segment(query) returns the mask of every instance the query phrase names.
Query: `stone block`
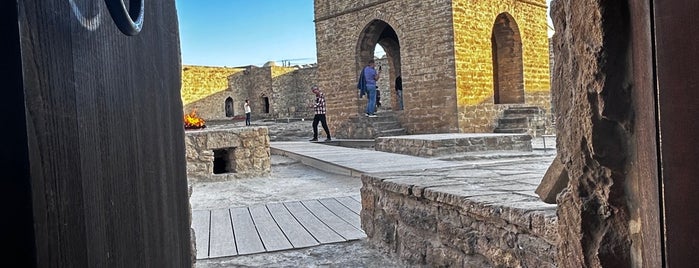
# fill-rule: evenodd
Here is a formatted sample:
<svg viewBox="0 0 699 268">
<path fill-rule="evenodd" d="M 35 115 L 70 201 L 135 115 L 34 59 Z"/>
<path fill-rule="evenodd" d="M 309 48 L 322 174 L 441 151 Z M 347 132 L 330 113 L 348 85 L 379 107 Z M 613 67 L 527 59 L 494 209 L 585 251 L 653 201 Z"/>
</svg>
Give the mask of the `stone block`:
<svg viewBox="0 0 699 268">
<path fill-rule="evenodd" d="M 187 175 L 190 181 L 208 181 L 227 180 L 237 178 L 264 175 L 271 173 L 271 158 L 268 137 L 257 136 L 268 133 L 266 127 L 252 127 L 239 128 L 228 126 L 216 126 L 200 130 L 185 132 L 185 137 L 187 168 Z M 226 161 L 226 173 L 214 174 L 214 161 Z M 213 154 L 216 149 L 226 149 L 220 156 Z M 244 142 L 252 146 L 245 148 L 239 146 Z M 244 132 L 247 135 L 239 135 Z M 265 141 L 260 143 L 255 141 Z M 218 157 L 222 159 L 214 159 Z"/>
<path fill-rule="evenodd" d="M 559 193 L 568 185 L 569 177 L 564 165 L 560 159 L 560 155 L 557 155 L 547 170 L 541 182 L 535 191 L 538 195 L 542 201 L 551 204 L 556 204 L 556 198 Z"/>
</svg>

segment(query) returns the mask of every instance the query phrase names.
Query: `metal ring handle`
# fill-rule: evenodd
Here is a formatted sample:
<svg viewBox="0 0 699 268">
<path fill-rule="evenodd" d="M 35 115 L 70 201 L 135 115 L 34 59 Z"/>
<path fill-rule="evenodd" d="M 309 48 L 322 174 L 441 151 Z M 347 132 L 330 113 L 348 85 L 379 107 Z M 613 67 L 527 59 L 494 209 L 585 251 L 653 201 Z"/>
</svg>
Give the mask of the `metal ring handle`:
<svg viewBox="0 0 699 268">
<path fill-rule="evenodd" d="M 144 17 L 144 0 L 130 0 L 129 10 L 128 12 L 123 0 L 105 0 L 107 7 L 114 22 L 122 33 L 128 36 L 132 36 L 136 35 L 141 31 Z M 135 20 L 131 19 L 134 17 L 138 18 Z"/>
</svg>

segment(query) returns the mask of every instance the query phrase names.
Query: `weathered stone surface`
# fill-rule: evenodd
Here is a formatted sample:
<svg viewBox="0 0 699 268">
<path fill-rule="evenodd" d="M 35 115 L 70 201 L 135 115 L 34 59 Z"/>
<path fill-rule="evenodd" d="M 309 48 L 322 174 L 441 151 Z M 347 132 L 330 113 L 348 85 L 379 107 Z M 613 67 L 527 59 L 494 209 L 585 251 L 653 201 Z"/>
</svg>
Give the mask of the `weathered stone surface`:
<svg viewBox="0 0 699 268">
<path fill-rule="evenodd" d="M 543 201 L 550 204 L 555 204 L 557 195 L 567 186 L 569 181 L 568 174 L 563 163 L 560 160 L 558 155 L 551 164 L 544 176 L 540 184 L 537 188 L 536 192 L 541 199 Z"/>
<path fill-rule="evenodd" d="M 356 83 L 360 70 L 373 55 L 374 45 L 380 44 L 388 56 L 388 69 L 382 73 L 379 81 L 389 81 L 389 85 L 379 87 L 388 88 L 393 95 L 394 81 L 398 74 L 402 75 L 405 109 L 399 117 L 409 134 L 448 132 L 492 132 L 496 123 L 496 119 L 508 106 L 533 105 L 548 111 L 550 106 L 548 51 L 548 42 L 546 30 L 546 4 L 544 0 L 526 1 L 491 1 L 486 4 L 476 1 L 421 1 L 403 0 L 359 1 L 349 0 L 327 1 L 315 0 L 315 18 L 318 59 L 318 83 L 327 90 L 329 114 L 331 131 L 341 132 L 347 129 L 338 129 L 341 124 L 364 110 L 365 99 L 358 99 Z M 491 39 L 497 16 L 508 13 L 516 24 L 515 28 L 521 38 L 521 53 L 508 58 L 522 62 L 521 72 L 524 95 L 521 103 L 495 104 L 493 78 L 497 72 L 493 64 L 493 46 Z M 385 36 L 381 35 L 383 30 L 389 28 Z"/>
<path fill-rule="evenodd" d="M 182 95 L 185 113 L 196 110 L 198 115 L 206 120 L 240 120 L 244 118 L 244 99 L 249 99 L 253 119 L 313 118 L 313 111 L 306 106 L 315 97 L 310 91 L 310 86 L 316 83 L 316 66 L 295 66 L 291 67 L 275 66 L 249 66 L 236 68 L 199 66 L 183 65 Z"/>
<path fill-rule="evenodd" d="M 375 150 L 380 151 L 412 155 L 424 157 L 437 157 L 469 152 L 496 151 L 531 151 L 531 136 L 526 134 L 459 134 L 453 133 L 448 134 L 413 135 L 396 137 L 381 137 L 377 138 L 374 146 Z"/>
<path fill-rule="evenodd" d="M 225 102 L 227 98 L 234 98 L 230 93 L 225 91 L 228 86 L 228 77 L 232 75 L 243 71 L 243 68 L 214 67 L 206 66 L 189 66 L 185 65 L 182 69 L 182 85 L 181 92 L 184 114 L 196 110 L 198 115 L 206 120 L 219 119 L 226 119 L 225 106 Z"/>
<path fill-rule="evenodd" d="M 192 182 L 199 181 L 216 181 L 236 178 L 268 175 L 271 170 L 270 147 L 267 127 L 249 127 L 215 126 L 199 130 L 190 130 L 185 133 L 186 154 L 188 179 Z M 214 165 L 215 157 L 214 150 L 227 150 L 228 158 L 221 160 L 226 162 L 229 172 L 214 175 Z"/>
<path fill-rule="evenodd" d="M 371 242 L 387 252 L 393 254 L 413 265 L 448 266 L 479 265 L 476 267 L 556 267 L 557 231 L 556 206 L 541 202 L 534 193 L 537 184 L 518 182 L 526 177 L 539 178 L 543 175 L 528 170 L 527 166 L 500 163 L 482 167 L 461 167 L 423 171 L 419 177 L 413 177 L 402 174 L 383 173 L 362 176 L 362 225 Z M 498 175 L 518 170 L 519 174 L 512 177 Z"/>
<path fill-rule="evenodd" d="M 628 204 L 625 195 L 626 166 L 631 164 L 626 162 L 631 151 L 625 147 L 631 139 L 634 122 L 631 91 L 638 90 L 629 84 L 632 65 L 629 49 L 628 24 L 630 20 L 627 1 L 596 1 L 556 0 L 551 3 L 551 14 L 556 32 L 552 38 L 555 60 L 552 99 L 557 111 L 565 111 L 556 114 L 557 148 L 560 160 L 564 164 L 570 180 L 567 187 L 558 197 L 558 230 L 561 237 L 558 247 L 557 262 L 560 267 L 632 267 Z"/>
</svg>

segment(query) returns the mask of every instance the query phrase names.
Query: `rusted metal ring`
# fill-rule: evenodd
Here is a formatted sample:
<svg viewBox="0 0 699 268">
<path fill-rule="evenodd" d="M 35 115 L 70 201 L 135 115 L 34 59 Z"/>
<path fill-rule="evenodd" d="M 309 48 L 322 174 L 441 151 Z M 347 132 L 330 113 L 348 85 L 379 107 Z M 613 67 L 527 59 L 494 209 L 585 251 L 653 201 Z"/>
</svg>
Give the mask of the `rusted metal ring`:
<svg viewBox="0 0 699 268">
<path fill-rule="evenodd" d="M 107 7 L 114 22 L 122 33 L 128 36 L 132 36 L 137 35 L 141 31 L 144 17 L 144 0 L 130 0 L 128 12 L 123 0 L 105 0 Z M 136 16 L 136 20 L 132 19 Z"/>
</svg>

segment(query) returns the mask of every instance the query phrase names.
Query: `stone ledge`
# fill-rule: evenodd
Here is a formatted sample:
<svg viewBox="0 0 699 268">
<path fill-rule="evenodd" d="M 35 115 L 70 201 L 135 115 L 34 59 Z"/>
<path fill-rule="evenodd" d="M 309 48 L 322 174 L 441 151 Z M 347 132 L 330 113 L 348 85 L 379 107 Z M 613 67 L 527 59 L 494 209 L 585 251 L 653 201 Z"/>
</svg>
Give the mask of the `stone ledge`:
<svg viewBox="0 0 699 268">
<path fill-rule="evenodd" d="M 537 184 L 531 182 L 542 175 L 533 173 L 517 174 L 501 173 L 507 167 L 495 168 L 491 171 L 469 167 L 458 167 L 431 171 L 418 175 L 390 174 L 362 175 L 362 225 L 371 243 L 411 264 L 426 265 L 441 265 L 461 267 L 479 263 L 486 267 L 555 267 L 557 236 L 556 206 L 541 202 L 534 192 Z"/>
<path fill-rule="evenodd" d="M 187 174 L 189 182 L 210 181 L 223 181 L 232 179 L 267 175 L 271 172 L 270 143 L 267 127 L 245 127 L 215 126 L 199 130 L 191 130 L 185 131 L 185 140 L 187 168 Z M 227 154 L 224 159 L 226 172 L 215 174 L 215 150 L 225 150 Z"/>
<path fill-rule="evenodd" d="M 439 157 L 470 152 L 497 151 L 532 151 L 531 136 L 527 134 L 504 134 L 482 133 L 475 134 L 463 133 L 453 133 L 449 134 L 432 134 L 380 137 L 376 139 L 375 150 L 379 151 L 404 154 L 423 157 Z"/>
</svg>

